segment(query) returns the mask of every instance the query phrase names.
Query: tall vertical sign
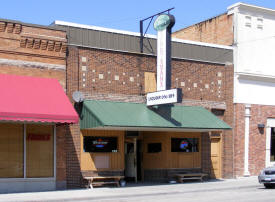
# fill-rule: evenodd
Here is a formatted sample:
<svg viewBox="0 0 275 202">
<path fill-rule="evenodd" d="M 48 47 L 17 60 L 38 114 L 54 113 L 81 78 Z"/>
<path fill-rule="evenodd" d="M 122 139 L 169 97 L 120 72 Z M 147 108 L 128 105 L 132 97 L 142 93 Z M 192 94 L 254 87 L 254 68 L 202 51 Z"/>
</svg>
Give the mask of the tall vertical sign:
<svg viewBox="0 0 275 202">
<path fill-rule="evenodd" d="M 181 102 L 182 95 L 181 93 L 181 89 L 171 89 L 171 29 L 175 23 L 175 19 L 173 15 L 163 14 L 158 16 L 154 23 L 154 27 L 157 32 L 157 88 L 157 92 L 147 93 L 147 106 L 166 104 L 172 103 Z"/>
<path fill-rule="evenodd" d="M 157 85 L 157 91 L 169 90 L 171 87 L 171 29 L 175 23 L 175 17 L 171 15 L 163 14 L 158 17 L 154 23 L 154 27 L 157 32 Z"/>
</svg>

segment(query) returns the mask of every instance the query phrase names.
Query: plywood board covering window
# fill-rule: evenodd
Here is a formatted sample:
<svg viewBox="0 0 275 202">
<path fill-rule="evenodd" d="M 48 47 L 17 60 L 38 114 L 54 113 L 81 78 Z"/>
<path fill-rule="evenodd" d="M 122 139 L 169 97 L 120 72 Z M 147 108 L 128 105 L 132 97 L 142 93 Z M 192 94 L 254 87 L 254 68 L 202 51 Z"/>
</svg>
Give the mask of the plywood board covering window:
<svg viewBox="0 0 275 202">
<path fill-rule="evenodd" d="M 27 160 L 26 165 L 26 172 L 28 178 L 44 177 L 54 177 L 54 155 L 53 126 L 49 125 L 27 125 L 26 134 L 27 135 L 26 140 L 26 151 L 27 149 L 26 156 Z"/>
<path fill-rule="evenodd" d="M 156 91 L 156 80 L 155 73 L 149 72 L 145 72 L 144 75 L 144 89 L 145 93 L 154 92 Z"/>
<path fill-rule="evenodd" d="M 13 124 L 1 123 L 0 126 L 0 178 L 22 178 L 24 174 L 24 169 L 23 165 L 24 161 L 23 134 L 23 124 Z"/>
<path fill-rule="evenodd" d="M 166 169 L 189 168 L 201 168 L 201 135 L 202 134 L 198 133 L 164 132 L 143 132 L 143 143 L 145 148 L 148 143 L 162 143 L 162 148 L 161 152 L 155 153 L 144 153 L 143 158 L 143 165 L 144 169 Z M 171 152 L 171 138 L 198 138 L 198 152 Z"/>
</svg>

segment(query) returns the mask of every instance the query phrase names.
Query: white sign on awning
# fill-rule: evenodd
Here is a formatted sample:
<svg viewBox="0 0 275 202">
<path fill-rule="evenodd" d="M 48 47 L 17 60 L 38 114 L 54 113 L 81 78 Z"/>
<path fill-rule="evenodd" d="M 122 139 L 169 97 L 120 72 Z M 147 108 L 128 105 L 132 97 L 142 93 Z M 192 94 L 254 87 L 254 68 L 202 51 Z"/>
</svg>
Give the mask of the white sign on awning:
<svg viewBox="0 0 275 202">
<path fill-rule="evenodd" d="M 159 105 L 163 104 L 176 103 L 180 101 L 177 99 L 181 98 L 181 96 L 180 89 L 172 89 L 170 90 L 160 91 L 149 93 L 147 95 L 147 106 Z"/>
</svg>

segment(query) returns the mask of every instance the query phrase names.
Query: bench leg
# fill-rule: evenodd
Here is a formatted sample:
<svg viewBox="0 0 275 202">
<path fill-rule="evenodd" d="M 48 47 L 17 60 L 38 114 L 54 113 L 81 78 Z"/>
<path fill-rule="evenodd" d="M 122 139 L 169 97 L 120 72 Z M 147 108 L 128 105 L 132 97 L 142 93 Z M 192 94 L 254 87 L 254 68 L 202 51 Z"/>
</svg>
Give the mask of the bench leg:
<svg viewBox="0 0 275 202">
<path fill-rule="evenodd" d="M 92 189 L 93 189 L 93 187 L 92 180 L 89 180 L 89 188 Z"/>
<path fill-rule="evenodd" d="M 177 178 L 177 182 L 179 183 L 183 183 L 183 182 L 182 178 Z"/>
</svg>

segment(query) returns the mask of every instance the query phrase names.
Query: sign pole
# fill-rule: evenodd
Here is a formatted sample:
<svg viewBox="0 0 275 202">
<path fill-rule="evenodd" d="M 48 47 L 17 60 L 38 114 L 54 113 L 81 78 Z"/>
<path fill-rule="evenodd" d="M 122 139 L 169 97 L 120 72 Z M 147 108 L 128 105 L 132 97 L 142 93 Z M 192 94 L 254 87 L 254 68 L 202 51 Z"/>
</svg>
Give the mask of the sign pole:
<svg viewBox="0 0 275 202">
<path fill-rule="evenodd" d="M 181 89 L 171 89 L 171 30 L 175 23 L 175 19 L 173 15 L 167 14 L 160 14 L 154 23 L 154 29 L 158 32 L 157 35 L 157 92 L 149 93 L 147 95 L 147 106 L 166 104 L 181 102 L 182 96 Z"/>
</svg>

